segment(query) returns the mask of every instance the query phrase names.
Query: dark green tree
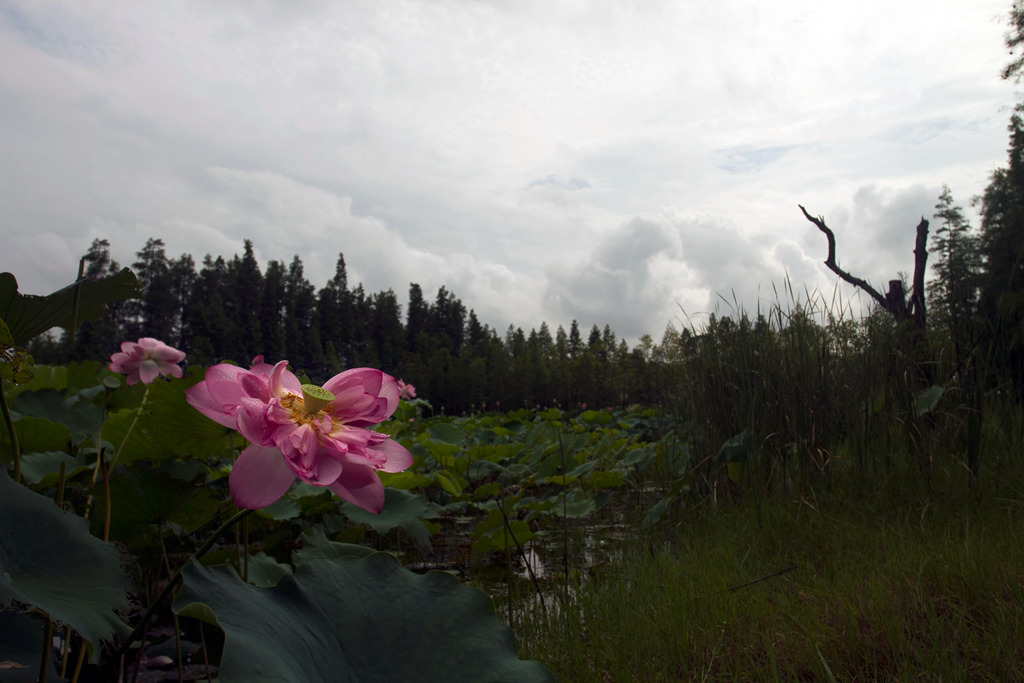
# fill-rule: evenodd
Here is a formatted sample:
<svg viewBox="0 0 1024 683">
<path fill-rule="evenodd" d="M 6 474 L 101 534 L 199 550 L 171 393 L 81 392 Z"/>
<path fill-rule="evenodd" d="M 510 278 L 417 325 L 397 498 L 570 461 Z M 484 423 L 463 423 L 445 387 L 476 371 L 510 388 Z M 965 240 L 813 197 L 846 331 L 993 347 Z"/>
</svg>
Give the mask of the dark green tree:
<svg viewBox="0 0 1024 683">
<path fill-rule="evenodd" d="M 273 260 L 268 263 L 263 279 L 263 287 L 259 305 L 260 337 L 262 344 L 261 352 L 267 362 L 275 363 L 286 358 L 285 330 L 282 324 L 285 306 L 286 270 L 283 262 Z"/>
<path fill-rule="evenodd" d="M 929 293 L 934 313 L 949 331 L 956 350 L 956 359 L 961 359 L 971 343 L 978 300 L 979 273 L 981 266 L 980 244 L 969 223 L 963 215 L 961 207 L 955 204 L 949 186 L 943 186 L 943 191 L 935 208 L 939 226 L 935 232 L 930 250 L 935 256 L 933 263 L 935 277 L 929 283 Z"/>
<path fill-rule="evenodd" d="M 191 346 L 183 349 L 189 357 L 190 362 L 207 365 L 224 360 L 245 361 L 237 357 L 236 350 L 224 341 L 236 337 L 237 332 L 225 306 L 224 296 L 228 289 L 227 265 L 223 258 L 206 255 L 191 292 L 183 324 L 186 336 L 191 342 Z"/>
<path fill-rule="evenodd" d="M 352 341 L 352 297 L 348 287 L 347 270 L 343 254 L 339 254 L 334 275 L 320 291 L 317 297 L 317 313 L 321 339 L 324 343 L 324 353 L 334 375 L 350 366 L 352 357 L 351 345 Z"/>
<path fill-rule="evenodd" d="M 409 286 L 407 317 L 406 321 L 407 343 L 409 350 L 414 353 L 418 352 L 420 343 L 425 341 L 419 337 L 427 331 L 431 314 L 429 307 L 425 301 L 422 289 L 419 284 L 413 283 Z"/>
<path fill-rule="evenodd" d="M 232 341 L 246 361 L 263 351 L 260 315 L 260 303 L 262 298 L 263 278 L 254 254 L 253 243 L 247 238 L 244 242 L 244 252 L 241 258 L 236 255 L 229 265 L 230 288 L 235 314 L 236 328 L 240 336 Z"/>
<path fill-rule="evenodd" d="M 986 337 L 994 364 L 990 375 L 993 381 L 1009 379 L 1019 401 L 1024 401 L 1024 118 L 1024 101 L 1015 107 L 1008 128 L 1010 135 L 1007 166 L 993 171 L 988 185 L 978 200 L 981 216 L 980 241 L 984 264 L 982 272 L 979 307 L 986 322 Z M 1024 4 L 1014 3 L 1010 16 L 1011 29 L 1005 40 L 1013 58 L 1002 73 L 1003 79 L 1011 79 L 1019 83 L 1024 75 L 1024 56 L 1014 54 L 1024 43 Z"/>
<path fill-rule="evenodd" d="M 190 349 L 190 341 L 186 336 L 185 323 L 192 290 L 197 279 L 197 274 L 195 270 L 195 263 L 191 255 L 183 254 L 178 258 L 171 261 L 169 271 L 170 288 L 175 314 L 175 324 L 171 339 L 166 342 L 180 349 Z"/>
<path fill-rule="evenodd" d="M 145 336 L 157 338 L 162 341 L 173 340 L 173 332 L 179 325 L 179 314 L 171 284 L 170 273 L 170 264 L 166 256 L 164 242 L 160 239 L 150 238 L 142 249 L 135 254 L 137 259 L 132 266 L 145 294 L 143 299 L 129 300 L 125 303 L 128 311 L 128 324 L 127 335 L 132 339 Z"/>
<path fill-rule="evenodd" d="M 404 359 L 406 346 L 405 332 L 401 320 L 401 306 L 393 290 L 389 289 L 371 296 L 370 303 L 372 313 L 370 333 L 379 363 L 379 368 L 390 374 L 400 374 L 400 368 Z"/>
<path fill-rule="evenodd" d="M 284 284 L 284 330 L 286 358 L 298 372 L 307 372 L 311 377 L 322 375 L 326 370 L 327 364 L 324 358 L 319 336 L 319 328 L 316 318 L 316 306 L 315 289 L 305 278 L 303 265 L 299 256 L 295 255 L 288 269 Z"/>
</svg>

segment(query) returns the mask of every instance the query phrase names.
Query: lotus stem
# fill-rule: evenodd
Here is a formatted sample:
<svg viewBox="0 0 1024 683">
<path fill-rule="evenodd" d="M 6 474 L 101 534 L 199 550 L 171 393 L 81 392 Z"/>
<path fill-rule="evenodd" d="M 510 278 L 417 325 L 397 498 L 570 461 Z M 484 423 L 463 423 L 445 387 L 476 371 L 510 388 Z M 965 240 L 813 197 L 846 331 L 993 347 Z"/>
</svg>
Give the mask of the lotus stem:
<svg viewBox="0 0 1024 683">
<path fill-rule="evenodd" d="M 133 642 L 138 639 L 143 630 L 157 608 L 170 594 L 182 580 L 182 572 L 188 561 L 178 569 L 158 596 L 150 606 L 140 622 L 126 639 L 117 652 L 117 658 L 123 656 Z M 237 512 L 216 530 L 210 536 L 204 544 L 195 552 L 190 561 L 194 562 L 199 559 L 211 549 L 220 535 L 255 511 L 251 509 L 242 509 Z"/>
<path fill-rule="evenodd" d="M 79 264 L 78 275 L 75 282 L 70 326 L 68 330 L 69 335 L 67 352 L 69 358 L 74 353 L 75 334 L 78 323 L 78 317 L 80 305 L 81 293 L 81 287 L 84 276 L 86 257 L 82 257 Z"/>
<path fill-rule="evenodd" d="M 46 621 L 44 631 L 44 636 L 38 681 L 41 683 L 46 683 L 48 678 L 49 668 L 50 652 L 52 647 L 53 629 L 53 622 L 49 616 L 45 616 Z"/>
<path fill-rule="evenodd" d="M 21 483 L 21 455 L 16 431 L 13 420 L 3 387 L 2 379 L 0 381 L 0 410 L 2 410 L 5 422 L 11 438 L 14 467 L 14 477 L 15 482 Z"/>
<path fill-rule="evenodd" d="M 99 452 L 99 458 L 102 472 L 105 502 L 103 536 L 102 540 L 109 543 L 109 535 L 111 519 L 111 502 L 109 482 L 109 469 L 103 456 L 103 449 L 101 448 Z"/>
<path fill-rule="evenodd" d="M 55 501 L 58 507 L 63 508 L 63 502 L 66 483 L 66 463 L 61 461 L 60 466 L 58 480 L 58 486 Z"/>
<path fill-rule="evenodd" d="M 129 438 L 136 425 L 147 400 L 150 388 L 147 384 L 141 401 L 137 409 L 132 422 L 110 462 L 110 467 L 113 467 Z"/>
</svg>

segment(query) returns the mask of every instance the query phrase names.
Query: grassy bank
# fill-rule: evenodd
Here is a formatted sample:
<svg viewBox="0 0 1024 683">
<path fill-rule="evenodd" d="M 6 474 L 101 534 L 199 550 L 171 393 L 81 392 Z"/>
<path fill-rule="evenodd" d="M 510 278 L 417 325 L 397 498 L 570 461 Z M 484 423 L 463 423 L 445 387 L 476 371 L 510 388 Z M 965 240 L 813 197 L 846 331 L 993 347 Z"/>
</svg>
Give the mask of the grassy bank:
<svg viewBox="0 0 1024 683">
<path fill-rule="evenodd" d="M 628 541 L 623 562 L 597 568 L 568 604 L 547 618 L 538 613 L 522 614 L 516 629 L 523 655 L 543 660 L 561 681 L 794 680 L 1024 680 L 1024 498 L 1020 482 L 1005 476 L 990 480 L 985 489 L 952 494 L 916 492 L 915 483 L 891 481 L 870 494 L 838 491 L 819 499 L 777 496 L 757 504 L 752 498 L 682 511 L 674 528 Z"/>
</svg>

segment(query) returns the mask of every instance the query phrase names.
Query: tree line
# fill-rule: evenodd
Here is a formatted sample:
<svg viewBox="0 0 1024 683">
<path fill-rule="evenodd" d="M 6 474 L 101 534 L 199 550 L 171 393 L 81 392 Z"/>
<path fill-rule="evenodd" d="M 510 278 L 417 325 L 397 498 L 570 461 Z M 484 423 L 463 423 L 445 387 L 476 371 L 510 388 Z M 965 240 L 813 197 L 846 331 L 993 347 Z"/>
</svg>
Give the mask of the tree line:
<svg viewBox="0 0 1024 683">
<path fill-rule="evenodd" d="M 34 342 L 31 350 L 37 363 L 108 357 L 122 341 L 150 335 L 186 352 L 189 364 L 207 365 L 227 360 L 244 364 L 260 353 L 271 363 L 286 358 L 297 372 L 318 383 L 350 367 L 377 367 L 409 383 L 438 410 L 452 412 L 529 407 L 613 406 L 653 400 L 647 378 L 651 343 L 632 349 L 606 325 L 584 335 L 575 319 L 567 332 L 560 324 L 553 334 L 546 322 L 528 332 L 511 324 L 503 334 L 486 324 L 453 293 L 442 286 L 431 300 L 415 282 L 409 286 L 407 306 L 402 307 L 393 289 L 368 294 L 361 284 L 349 284 L 343 253 L 339 255 L 333 277 L 319 290 L 305 278 L 301 259 L 296 255 L 289 264 L 273 259 L 261 271 L 251 241 L 245 239 L 243 253 L 229 259 L 207 255 L 199 268 L 190 254 L 168 258 L 163 240 L 151 237 L 137 254 L 133 269 L 142 286 L 143 298 L 114 303 L 106 317 L 83 325 L 73 340 L 42 337 Z M 84 279 L 96 279 L 117 272 L 121 266 L 111 258 L 109 241 L 97 238 L 85 256 Z"/>
</svg>

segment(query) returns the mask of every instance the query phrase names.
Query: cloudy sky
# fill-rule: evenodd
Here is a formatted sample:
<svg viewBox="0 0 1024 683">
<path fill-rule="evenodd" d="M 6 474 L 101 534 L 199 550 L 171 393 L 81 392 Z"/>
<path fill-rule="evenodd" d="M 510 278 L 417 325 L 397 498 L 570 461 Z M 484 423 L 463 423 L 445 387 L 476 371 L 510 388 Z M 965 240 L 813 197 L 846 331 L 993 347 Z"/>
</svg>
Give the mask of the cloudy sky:
<svg viewBox="0 0 1024 683">
<path fill-rule="evenodd" d="M 430 298 L 443 284 L 500 333 L 509 325 L 609 324 L 620 337 L 659 336 L 669 321 L 727 308 L 721 297 L 753 311 L 771 302 L 788 277 L 795 290 L 833 294 L 836 279 L 824 268 L 825 240 L 796 206 L 824 216 L 838 236 L 840 265 L 883 289 L 887 280 L 912 269 L 914 228 L 922 215 L 930 218 L 943 182 L 965 208 L 1006 158 L 1006 125 L 1018 92 L 998 75 L 1010 57 L 1003 44 L 1011 0 L 587 0 L 274 1 L 0 0 L 0 270 L 13 271 L 25 293 L 45 294 L 72 281 L 80 257 L 96 237 L 110 240 L 114 257 L 126 266 L 150 236 L 164 239 L 169 256 L 234 255 L 251 238 L 261 263 L 301 256 L 307 278 L 319 287 L 332 275 L 339 252 L 346 257 L 350 279 L 372 292 L 392 288 L 403 302 L 410 282 L 419 283 Z"/>
</svg>

